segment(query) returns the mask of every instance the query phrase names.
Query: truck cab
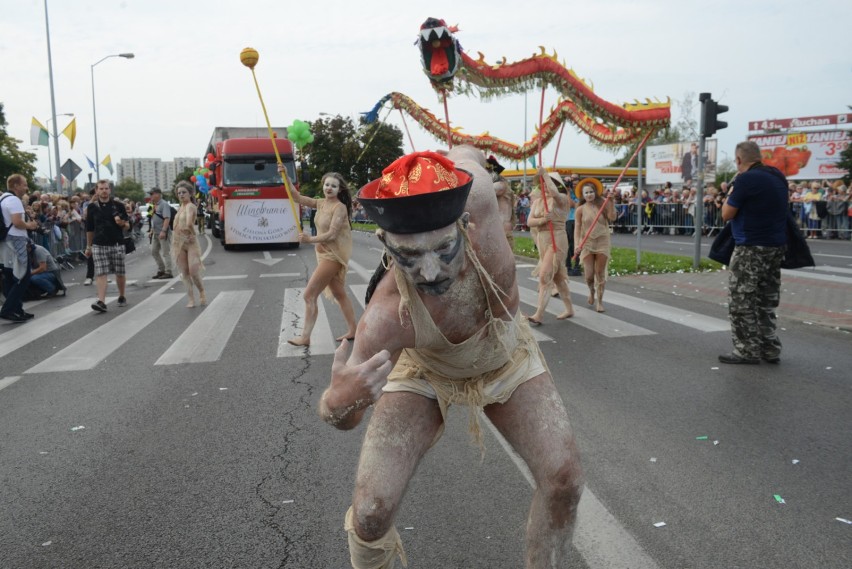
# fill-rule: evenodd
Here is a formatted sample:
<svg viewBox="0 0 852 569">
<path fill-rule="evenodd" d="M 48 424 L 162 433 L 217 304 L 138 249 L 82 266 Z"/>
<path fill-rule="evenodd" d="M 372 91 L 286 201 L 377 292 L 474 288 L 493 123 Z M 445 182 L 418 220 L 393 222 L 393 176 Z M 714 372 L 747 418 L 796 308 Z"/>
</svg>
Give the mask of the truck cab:
<svg viewBox="0 0 852 569">
<path fill-rule="evenodd" d="M 298 228 L 286 187 L 277 168 L 277 162 L 270 138 L 229 138 L 215 143 L 215 153 L 212 181 L 213 191 L 209 193 L 212 231 L 213 236 L 220 239 L 226 250 L 235 245 L 263 245 L 282 244 L 289 247 L 299 247 Z M 290 180 L 296 180 L 296 173 L 292 143 L 287 139 L 275 138 L 275 143 Z"/>
</svg>

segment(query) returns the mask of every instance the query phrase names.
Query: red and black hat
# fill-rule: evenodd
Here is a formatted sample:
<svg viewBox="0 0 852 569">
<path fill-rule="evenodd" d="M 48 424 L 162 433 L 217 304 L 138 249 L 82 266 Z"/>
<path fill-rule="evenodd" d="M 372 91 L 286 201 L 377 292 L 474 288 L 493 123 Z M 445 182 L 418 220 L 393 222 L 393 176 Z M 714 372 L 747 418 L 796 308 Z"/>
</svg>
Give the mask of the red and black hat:
<svg viewBox="0 0 852 569">
<path fill-rule="evenodd" d="M 419 233 L 436 230 L 450 225 L 460 218 L 464 210 L 473 179 L 470 173 L 456 168 L 454 162 L 446 157 L 433 152 L 418 152 L 401 157 L 383 170 L 381 178 L 372 181 L 361 188 L 356 197 L 372 220 L 381 228 L 391 233 L 406 234 Z"/>
</svg>

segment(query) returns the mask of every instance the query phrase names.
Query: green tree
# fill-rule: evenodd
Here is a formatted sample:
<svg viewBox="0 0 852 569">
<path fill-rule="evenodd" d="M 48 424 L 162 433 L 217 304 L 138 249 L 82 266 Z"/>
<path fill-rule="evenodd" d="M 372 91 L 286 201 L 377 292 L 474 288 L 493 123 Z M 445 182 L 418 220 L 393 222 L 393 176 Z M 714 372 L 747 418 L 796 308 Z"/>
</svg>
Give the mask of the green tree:
<svg viewBox="0 0 852 569">
<path fill-rule="evenodd" d="M 182 181 L 186 181 L 192 183 L 191 177 L 194 175 L 195 168 L 191 167 L 186 167 L 179 173 L 178 173 L 174 181 L 172 189 L 176 186 L 178 182 Z"/>
<path fill-rule="evenodd" d="M 22 151 L 19 146 L 23 141 L 9 136 L 6 129 L 7 125 L 3 108 L 3 103 L 0 103 L 0 183 L 2 183 L 2 190 L 5 191 L 5 182 L 9 175 L 19 173 L 26 177 L 30 189 L 36 189 L 33 179 L 36 171 L 35 163 L 37 158 L 35 153 Z"/>
<path fill-rule="evenodd" d="M 142 184 L 130 178 L 125 178 L 116 185 L 114 189 L 114 194 L 117 198 L 124 199 L 129 199 L 135 202 L 144 203 L 145 194 L 142 185 Z"/>
<path fill-rule="evenodd" d="M 301 185 L 305 195 L 319 195 L 321 178 L 326 172 L 338 172 L 346 179 L 352 193 L 371 180 L 379 176 L 382 169 L 402 155 L 402 132 L 396 127 L 379 123 L 365 125 L 362 120 L 356 125 L 351 118 L 338 115 L 330 118 L 320 118 L 312 123 L 313 142 L 305 147 L 303 158 L 307 164 L 307 180 Z"/>
</svg>

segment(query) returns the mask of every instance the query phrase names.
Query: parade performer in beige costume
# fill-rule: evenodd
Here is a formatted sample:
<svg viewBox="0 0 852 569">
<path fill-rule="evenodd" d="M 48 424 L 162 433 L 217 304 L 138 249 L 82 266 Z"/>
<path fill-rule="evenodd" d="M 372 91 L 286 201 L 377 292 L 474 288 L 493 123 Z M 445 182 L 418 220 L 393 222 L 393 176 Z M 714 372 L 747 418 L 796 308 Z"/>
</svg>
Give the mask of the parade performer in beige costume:
<svg viewBox="0 0 852 569">
<path fill-rule="evenodd" d="M 334 172 L 324 174 L 321 183 L 324 199 L 315 199 L 302 195 L 293 187 L 293 199 L 299 204 L 316 209 L 315 223 L 317 228 L 317 235 L 313 236 L 303 232 L 300 236 L 302 243 L 315 243 L 318 266 L 309 280 L 303 294 L 306 308 L 304 325 L 301 336 L 288 340 L 291 345 L 310 346 L 310 337 L 318 315 L 318 298 L 321 291 L 326 290 L 326 296 L 334 299 L 340 307 L 347 324 L 347 332 L 336 340 L 354 339 L 356 331 L 356 323 L 353 306 L 345 290 L 345 280 L 352 249 L 352 240 L 350 223 L 352 200 L 346 183 L 341 174 Z M 283 170 L 283 165 L 279 165 L 279 171 Z"/>
<path fill-rule="evenodd" d="M 513 231 L 516 223 L 515 210 L 516 200 L 508 181 L 501 174 L 504 169 L 493 155 L 488 158 L 486 167 L 491 175 L 496 197 L 505 235 L 511 250 L 513 250 L 514 244 L 514 238 Z"/>
<path fill-rule="evenodd" d="M 567 188 L 558 173 L 549 173 L 542 168 L 538 168 L 539 180 L 544 179 L 547 191 L 549 211 L 545 211 L 543 198 L 539 195 L 532 204 L 528 224 L 531 229 L 536 228 L 535 240 L 539 253 L 539 262 L 532 275 L 539 278 L 538 306 L 536 312 L 527 318 L 532 325 L 540 325 L 550 298 L 551 289 L 557 289 L 566 309 L 556 317 L 561 320 L 575 315 L 570 298 L 566 262 L 568 247 L 568 239 L 566 231 L 566 222 L 572 200 L 567 194 Z M 550 230 L 549 222 L 552 223 L 553 234 Z M 554 239 L 556 243 L 556 251 L 553 247 Z"/>
<path fill-rule="evenodd" d="M 603 188 L 597 182 L 597 187 L 591 179 L 580 181 L 575 188 L 575 194 L 585 202 L 577 208 L 575 215 L 575 239 L 578 249 L 575 253 L 583 264 L 583 273 L 590 292 L 588 303 L 595 306 L 596 312 L 605 312 L 602 301 L 607 274 L 607 266 L 611 251 L 611 244 L 609 223 L 615 220 L 616 214 L 612 199 L 607 200 L 604 207 Z M 602 206 L 605 210 L 595 224 L 585 244 L 579 249 L 582 239 L 588 234 L 594 220 Z"/>
<path fill-rule="evenodd" d="M 199 303 L 206 306 L 207 302 L 202 276 L 204 270 L 199 242 L 196 233 L 196 226 L 197 206 L 191 202 L 191 197 L 194 192 L 193 185 L 186 181 L 180 181 L 176 187 L 176 192 L 180 205 L 174 220 L 171 221 L 173 232 L 170 254 L 181 274 L 182 279 L 186 287 L 189 300 L 187 307 L 191 308 L 195 307 L 193 283 L 199 292 Z"/>
<path fill-rule="evenodd" d="M 393 567 L 397 554 L 406 562 L 401 542 L 393 523 L 409 481 L 422 457 L 440 436 L 449 404 L 469 405 L 471 434 L 481 444 L 477 409 L 481 409 L 529 466 L 536 483 L 526 530 L 526 569 L 556 567 L 564 559 L 574 525 L 583 482 L 579 457 L 567 413 L 529 327 L 520 314 L 514 259 L 504 236 L 491 177 L 486 173 L 484 155 L 473 147 L 461 146 L 451 149 L 446 157 L 428 151 L 404 156 L 385 169 L 381 178 L 364 186 L 356 197 L 379 227 L 378 235 L 386 247 L 383 263 L 369 285 L 367 303 L 351 353 L 345 341 L 334 355 L 331 383 L 320 399 L 319 412 L 323 419 L 340 430 L 357 426 L 370 406 L 375 406 L 363 442 L 352 505 L 345 517 L 352 565 L 357 569 L 385 569 Z"/>
</svg>

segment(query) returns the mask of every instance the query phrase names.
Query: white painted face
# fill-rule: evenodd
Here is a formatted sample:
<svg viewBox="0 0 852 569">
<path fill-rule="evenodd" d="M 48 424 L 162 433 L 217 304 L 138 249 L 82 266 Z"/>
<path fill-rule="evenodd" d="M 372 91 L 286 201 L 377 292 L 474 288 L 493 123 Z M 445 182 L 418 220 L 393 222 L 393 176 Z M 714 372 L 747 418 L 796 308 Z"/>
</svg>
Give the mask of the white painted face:
<svg viewBox="0 0 852 569">
<path fill-rule="evenodd" d="M 456 224 L 438 230 L 415 234 L 397 234 L 385 233 L 383 239 L 388 251 L 406 277 L 420 292 L 434 296 L 444 294 L 458 277 L 464 265 L 464 239 Z"/>
<path fill-rule="evenodd" d="M 593 186 L 589 185 L 585 185 L 583 189 L 583 196 L 586 202 L 591 202 L 595 200 L 597 194 Z"/>
<path fill-rule="evenodd" d="M 340 183 L 338 179 L 334 176 L 326 176 L 323 181 L 323 193 L 326 198 L 332 198 L 337 197 L 340 191 Z"/>
</svg>

